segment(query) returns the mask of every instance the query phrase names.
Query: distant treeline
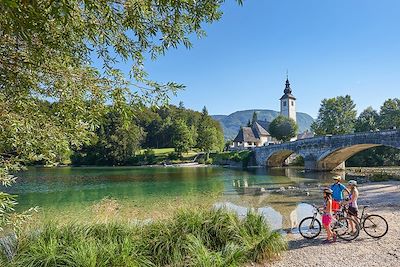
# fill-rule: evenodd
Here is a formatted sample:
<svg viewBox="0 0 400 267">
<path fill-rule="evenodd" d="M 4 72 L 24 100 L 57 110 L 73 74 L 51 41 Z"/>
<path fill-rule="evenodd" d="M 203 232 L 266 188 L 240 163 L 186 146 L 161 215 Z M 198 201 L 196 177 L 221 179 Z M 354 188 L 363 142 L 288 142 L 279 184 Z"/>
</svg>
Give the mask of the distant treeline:
<svg viewBox="0 0 400 267">
<path fill-rule="evenodd" d="M 173 105 L 169 105 L 160 107 L 134 106 L 124 110 L 124 112 L 111 108 L 103 117 L 99 128 L 96 130 L 91 142 L 80 149 L 75 151 L 71 158 L 73 164 L 78 165 L 123 165 L 136 164 L 141 161 L 141 157 L 146 156 L 139 153 L 140 149 L 165 148 L 175 148 L 175 154 L 171 156 L 179 158 L 191 149 L 196 148 L 207 153 L 214 151 L 219 151 L 223 149 L 224 143 L 223 131 L 219 123 L 210 117 L 206 108 L 199 112 L 188 109 L 187 110 L 181 102 L 178 107 Z"/>
</svg>

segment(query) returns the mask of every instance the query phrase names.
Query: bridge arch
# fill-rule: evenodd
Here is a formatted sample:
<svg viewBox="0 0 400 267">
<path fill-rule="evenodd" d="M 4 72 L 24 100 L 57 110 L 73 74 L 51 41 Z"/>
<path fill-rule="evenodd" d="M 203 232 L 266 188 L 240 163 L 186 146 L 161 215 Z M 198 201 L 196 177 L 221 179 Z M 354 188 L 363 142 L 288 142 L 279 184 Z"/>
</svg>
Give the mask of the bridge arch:
<svg viewBox="0 0 400 267">
<path fill-rule="evenodd" d="M 340 169 L 345 167 L 344 164 L 348 159 L 360 152 L 373 148 L 382 146 L 391 147 L 399 149 L 399 147 L 397 146 L 381 144 L 357 144 L 329 150 L 322 154 L 317 160 L 317 168 L 320 170 L 327 170 Z"/>
<path fill-rule="evenodd" d="M 296 154 L 304 158 L 305 157 L 301 154 L 293 150 L 287 149 L 283 150 L 280 150 L 276 151 L 270 155 L 267 159 L 266 165 L 269 167 L 281 167 L 285 164 L 284 163 L 291 155 Z"/>
</svg>

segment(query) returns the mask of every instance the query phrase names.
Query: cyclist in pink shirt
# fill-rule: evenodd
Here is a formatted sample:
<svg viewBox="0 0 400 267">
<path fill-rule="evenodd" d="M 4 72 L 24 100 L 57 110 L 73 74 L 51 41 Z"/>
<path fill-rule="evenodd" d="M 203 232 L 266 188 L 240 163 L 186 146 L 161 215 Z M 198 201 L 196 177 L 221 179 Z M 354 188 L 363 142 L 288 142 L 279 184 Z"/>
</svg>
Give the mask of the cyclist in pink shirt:
<svg viewBox="0 0 400 267">
<path fill-rule="evenodd" d="M 332 195 L 333 191 L 329 188 L 325 188 L 323 192 L 324 199 L 325 201 L 324 208 L 324 212 L 322 216 L 322 223 L 327 233 L 327 239 L 323 241 L 325 242 L 323 243 L 331 243 L 335 241 L 336 241 L 336 237 L 332 231 L 331 228 L 331 224 L 333 216 L 332 203 Z"/>
</svg>

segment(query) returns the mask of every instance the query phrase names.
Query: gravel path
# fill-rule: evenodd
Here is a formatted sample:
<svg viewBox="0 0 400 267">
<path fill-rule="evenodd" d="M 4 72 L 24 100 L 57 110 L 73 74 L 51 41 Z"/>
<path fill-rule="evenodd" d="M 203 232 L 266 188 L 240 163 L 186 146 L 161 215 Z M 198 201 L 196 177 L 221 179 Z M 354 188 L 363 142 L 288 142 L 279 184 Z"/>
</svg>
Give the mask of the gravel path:
<svg viewBox="0 0 400 267">
<path fill-rule="evenodd" d="M 261 266 L 288 267 L 294 266 L 298 267 L 302 266 L 345 267 L 359 266 L 400 267 L 400 182 L 384 182 L 361 185 L 359 188 L 360 192 L 360 198 L 359 205 L 370 205 L 372 206 L 368 209 L 369 213 L 376 213 L 385 217 L 389 224 L 389 233 L 380 240 L 374 240 L 368 236 L 362 231 L 357 239 L 351 242 L 339 241 L 333 244 L 321 244 L 325 237 L 325 232 L 315 240 L 305 240 L 299 235 L 288 235 L 289 243 L 289 250 L 283 254 L 281 259 L 271 264 L 257 265 Z"/>
</svg>

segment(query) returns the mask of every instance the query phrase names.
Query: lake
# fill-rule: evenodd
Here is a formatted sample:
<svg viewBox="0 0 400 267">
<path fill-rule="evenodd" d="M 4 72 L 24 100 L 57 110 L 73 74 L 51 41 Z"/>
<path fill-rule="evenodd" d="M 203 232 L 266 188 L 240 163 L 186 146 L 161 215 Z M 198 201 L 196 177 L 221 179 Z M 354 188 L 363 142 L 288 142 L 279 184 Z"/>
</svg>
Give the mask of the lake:
<svg viewBox="0 0 400 267">
<path fill-rule="evenodd" d="M 80 221 L 109 219 L 116 217 L 128 220 L 151 220 L 157 218 L 167 217 L 180 208 L 213 207 L 227 207 L 242 215 L 250 208 L 264 214 L 277 227 L 287 227 L 292 224 L 291 219 L 299 203 L 306 202 L 321 204 L 322 200 L 320 187 L 331 183 L 332 173 L 307 173 L 300 169 L 291 168 L 271 169 L 258 168 L 246 170 L 240 170 L 217 167 L 157 167 L 153 168 L 141 167 L 61 167 L 59 168 L 30 168 L 26 171 L 18 174 L 17 184 L 11 187 L 8 192 L 18 194 L 18 212 L 34 206 L 39 206 L 41 215 L 48 218 L 66 218 Z"/>
</svg>

